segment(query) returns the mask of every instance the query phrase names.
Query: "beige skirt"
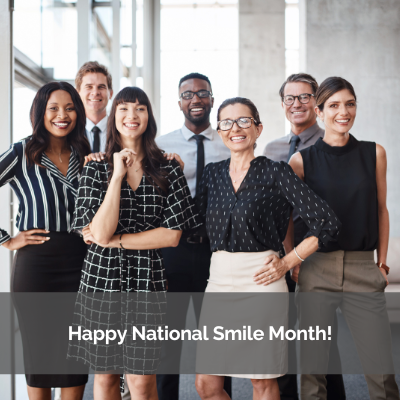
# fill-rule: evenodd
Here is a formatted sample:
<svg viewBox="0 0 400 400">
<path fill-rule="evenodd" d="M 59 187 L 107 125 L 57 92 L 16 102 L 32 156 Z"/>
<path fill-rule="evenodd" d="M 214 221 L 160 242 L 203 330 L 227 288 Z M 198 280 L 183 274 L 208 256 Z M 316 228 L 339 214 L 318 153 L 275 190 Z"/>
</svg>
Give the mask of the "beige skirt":
<svg viewBox="0 0 400 400">
<path fill-rule="evenodd" d="M 200 320 L 200 326 L 208 324 L 213 318 L 222 325 L 231 323 L 236 326 L 251 326 L 255 329 L 273 324 L 287 327 L 287 296 L 288 288 L 286 283 L 285 276 L 267 286 L 257 285 L 253 280 L 254 273 L 263 266 L 264 261 L 267 256 L 272 254 L 279 255 L 275 251 L 245 253 L 243 252 L 233 253 L 222 251 L 214 252 L 211 259 L 210 276 L 206 290 L 211 295 L 206 295 L 203 303 Z M 276 341 L 272 342 L 268 340 L 268 332 L 265 332 L 265 340 L 245 343 L 232 341 L 228 342 L 220 341 L 210 350 L 210 343 L 198 342 L 196 368 L 198 372 L 204 374 L 254 379 L 272 379 L 284 375 L 287 369 L 287 341 Z M 281 292 L 280 298 L 260 296 L 261 293 L 269 293 L 272 292 Z M 274 305 L 266 306 L 259 301 L 271 303 L 277 300 L 280 304 L 278 313 Z M 239 293 L 230 297 L 218 293 Z M 229 371 L 242 372 L 242 365 L 244 373 L 229 373 Z M 244 293 L 254 293 L 254 296 L 249 296 Z M 212 366 L 210 360 L 210 354 L 212 354 Z M 262 373 L 265 369 L 269 373 Z"/>
<path fill-rule="evenodd" d="M 210 269 L 210 278 L 209 276 L 206 292 L 249 292 L 253 293 L 258 292 L 288 292 L 285 276 L 274 282 L 266 286 L 256 284 L 253 280 L 253 276 L 256 271 L 263 266 L 265 258 L 270 255 L 275 255 L 279 257 L 278 253 L 271 250 L 263 252 L 238 252 L 234 253 L 223 251 L 217 251 L 212 254 Z"/>
</svg>

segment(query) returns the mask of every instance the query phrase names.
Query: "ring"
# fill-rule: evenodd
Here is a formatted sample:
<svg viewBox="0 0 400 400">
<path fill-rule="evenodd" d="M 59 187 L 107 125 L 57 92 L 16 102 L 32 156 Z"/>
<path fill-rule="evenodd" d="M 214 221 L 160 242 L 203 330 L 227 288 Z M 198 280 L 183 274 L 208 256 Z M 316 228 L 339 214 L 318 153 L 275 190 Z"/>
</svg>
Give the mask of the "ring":
<svg viewBox="0 0 400 400">
<path fill-rule="evenodd" d="M 269 279 L 272 279 L 272 275 L 269 275 Z"/>
</svg>

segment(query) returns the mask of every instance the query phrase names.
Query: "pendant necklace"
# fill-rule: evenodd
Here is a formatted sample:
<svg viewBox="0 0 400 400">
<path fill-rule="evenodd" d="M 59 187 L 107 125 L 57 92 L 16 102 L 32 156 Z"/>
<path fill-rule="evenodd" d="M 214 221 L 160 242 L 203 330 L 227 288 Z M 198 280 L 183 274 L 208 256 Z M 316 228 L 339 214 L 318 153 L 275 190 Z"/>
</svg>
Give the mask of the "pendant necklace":
<svg viewBox="0 0 400 400">
<path fill-rule="evenodd" d="M 247 172 L 247 170 L 242 173 L 235 181 L 235 178 L 234 180 L 232 176 L 232 172 L 230 169 L 229 172 L 231 176 L 232 181 L 235 183 Z"/>
<path fill-rule="evenodd" d="M 58 154 L 58 155 L 60 163 L 63 163 L 61 156 L 62 152 L 62 148 L 59 154 L 58 152 Z M 57 154 L 51 147 L 50 150 L 53 154 L 54 153 Z"/>
</svg>

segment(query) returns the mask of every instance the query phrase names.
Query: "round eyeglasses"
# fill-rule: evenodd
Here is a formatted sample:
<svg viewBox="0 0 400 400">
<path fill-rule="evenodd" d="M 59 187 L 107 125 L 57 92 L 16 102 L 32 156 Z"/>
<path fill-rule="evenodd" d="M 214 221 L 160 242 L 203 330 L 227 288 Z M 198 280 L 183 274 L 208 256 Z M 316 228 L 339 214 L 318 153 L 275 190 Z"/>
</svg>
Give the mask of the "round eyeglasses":
<svg viewBox="0 0 400 400">
<path fill-rule="evenodd" d="M 297 96 L 289 95 L 284 96 L 282 99 L 283 102 L 287 105 L 292 105 L 295 101 L 296 98 L 298 98 L 299 102 L 303 104 L 308 104 L 312 96 L 313 98 L 314 96 L 314 94 L 313 94 L 304 93 Z"/>
<path fill-rule="evenodd" d="M 199 90 L 201 91 L 194 92 L 190 91 L 186 91 L 180 94 L 180 97 L 185 100 L 189 100 L 193 98 L 195 94 L 200 98 L 206 98 L 210 96 L 212 96 L 212 94 L 210 91 L 206 90 Z"/>
<path fill-rule="evenodd" d="M 224 120 L 218 121 L 217 126 L 219 130 L 225 131 L 230 130 L 233 126 L 235 122 L 240 128 L 244 129 L 249 128 L 252 124 L 252 122 L 257 123 L 253 118 L 249 117 L 241 117 L 235 120 L 226 119 Z"/>
</svg>

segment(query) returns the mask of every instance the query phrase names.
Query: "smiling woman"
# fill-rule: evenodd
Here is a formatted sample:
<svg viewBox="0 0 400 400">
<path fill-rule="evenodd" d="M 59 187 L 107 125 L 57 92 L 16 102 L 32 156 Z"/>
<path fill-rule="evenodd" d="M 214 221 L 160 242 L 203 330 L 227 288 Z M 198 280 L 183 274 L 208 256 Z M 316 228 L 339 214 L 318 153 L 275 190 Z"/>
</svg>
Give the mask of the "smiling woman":
<svg viewBox="0 0 400 400">
<path fill-rule="evenodd" d="M 33 130 L 32 135 L 15 144 L 0 157 L 0 186 L 9 182 L 19 201 L 19 210 L 16 222 L 19 233 L 12 239 L 6 231 L 0 229 L 0 244 L 10 250 L 17 250 L 13 271 L 11 286 L 13 292 L 74 292 L 78 290 L 82 263 L 86 252 L 86 246 L 78 236 L 68 233 L 71 224 L 78 183 L 78 175 L 82 169 L 84 158 L 90 150 L 85 134 L 85 115 L 83 105 L 75 89 L 67 82 L 52 82 L 42 87 L 36 95 L 32 105 L 30 114 Z M 29 362 L 31 374 L 26 375 L 29 397 L 33 399 L 50 397 L 50 387 L 61 387 L 63 395 L 74 400 L 82 399 L 84 385 L 87 381 L 87 375 L 35 375 L 36 366 L 30 335 L 39 319 L 51 311 L 44 308 L 29 310 L 16 304 L 24 348 L 24 359 Z M 48 348 L 41 354 L 43 363 L 64 362 L 67 348 L 60 338 L 52 332 L 45 332 Z M 59 322 L 67 328 L 70 322 L 67 318 Z M 62 349 L 58 353 L 62 359 L 54 358 L 55 350 Z"/>
<path fill-rule="evenodd" d="M 136 87 L 127 87 L 120 91 L 114 99 L 108 122 L 108 132 L 105 161 L 99 162 L 91 161 L 84 168 L 80 182 L 73 225 L 73 229 L 83 230 L 85 240 L 90 246 L 83 265 L 79 292 L 138 292 L 145 293 L 166 291 L 166 278 L 160 248 L 177 246 L 183 230 L 195 228 L 199 223 L 185 178 L 179 165 L 175 160 L 167 161 L 155 142 L 157 127 L 150 102 L 144 91 Z M 160 344 L 156 341 L 146 341 L 146 348 L 151 356 L 142 357 L 134 345 L 111 345 L 105 349 L 85 342 L 84 362 L 97 372 L 118 371 L 125 371 L 132 398 L 137 399 L 157 399 L 157 394 L 155 374 L 160 354 Z M 120 399 L 119 388 L 119 374 L 100 373 L 95 376 L 95 392 L 100 389 L 106 399 Z M 163 326 L 162 295 L 157 297 L 158 313 L 146 312 L 146 326 Z M 92 331 L 91 325 L 98 326 L 96 321 L 77 311 L 76 324 Z M 82 360 L 82 343 L 70 346 L 70 358 Z M 125 317 L 129 312 L 127 308 L 117 306 L 106 311 Z M 102 330 L 116 329 L 122 321 L 100 324 Z M 93 309 L 87 308 L 83 314 L 92 315 Z M 98 354 L 107 354 L 104 364 Z M 114 361 L 114 354 L 119 361 Z"/>
</svg>

